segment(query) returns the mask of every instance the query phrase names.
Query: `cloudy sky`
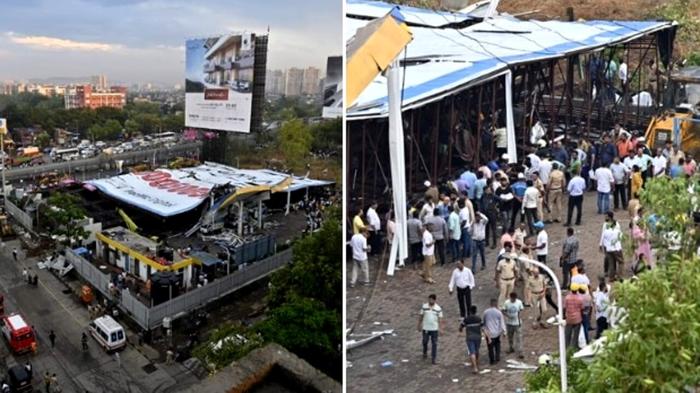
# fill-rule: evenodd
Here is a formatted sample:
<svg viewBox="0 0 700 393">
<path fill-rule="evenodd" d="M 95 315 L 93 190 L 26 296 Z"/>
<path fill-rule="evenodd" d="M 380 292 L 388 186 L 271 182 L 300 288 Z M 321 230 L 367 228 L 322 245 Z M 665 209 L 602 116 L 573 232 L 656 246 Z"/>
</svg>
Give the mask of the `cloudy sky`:
<svg viewBox="0 0 700 393">
<path fill-rule="evenodd" d="M 184 82 L 184 43 L 187 38 L 214 35 L 229 32 L 250 31 L 260 34 L 270 29 L 268 56 L 268 69 L 315 66 L 324 71 L 327 56 L 342 54 L 342 6 L 339 0 L 75 0 L 0 0 L 0 80 L 11 80 L 54 77 L 80 77 L 103 73 L 111 80 L 133 83 L 154 82 L 171 84 Z"/>
</svg>

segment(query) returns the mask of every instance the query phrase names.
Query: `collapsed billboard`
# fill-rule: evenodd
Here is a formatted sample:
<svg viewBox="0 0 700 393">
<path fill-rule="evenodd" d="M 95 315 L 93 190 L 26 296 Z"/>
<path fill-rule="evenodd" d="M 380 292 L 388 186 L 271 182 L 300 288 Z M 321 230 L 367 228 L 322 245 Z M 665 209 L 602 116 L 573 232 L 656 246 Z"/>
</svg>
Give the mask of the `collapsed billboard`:
<svg viewBox="0 0 700 393">
<path fill-rule="evenodd" d="M 326 76 L 324 81 L 323 96 L 323 101 L 324 103 L 322 115 L 325 118 L 336 118 L 342 116 L 342 101 L 343 97 L 342 84 L 343 64 L 341 56 L 334 56 L 332 57 L 328 57 L 326 71 Z"/>
<path fill-rule="evenodd" d="M 188 127 L 250 133 L 253 95 L 253 80 L 255 60 L 255 36 L 251 33 L 234 33 L 215 37 L 192 39 L 186 41 L 186 73 L 185 92 L 186 98 L 185 115 L 185 125 Z"/>
<path fill-rule="evenodd" d="M 208 198 L 211 190 L 215 187 L 229 184 L 237 188 L 242 187 L 260 185 L 266 185 L 270 186 L 278 184 L 289 177 L 289 175 L 266 169 L 240 169 L 210 162 L 194 167 L 174 170 L 166 169 L 159 169 L 152 171 L 133 173 L 102 179 L 91 180 L 86 183 L 98 189 L 102 192 L 111 197 L 162 217 L 169 217 L 189 211 L 197 207 Z M 286 191 L 295 191 L 303 188 L 323 186 L 333 183 L 327 181 L 317 180 L 294 176 L 292 182 Z"/>
</svg>

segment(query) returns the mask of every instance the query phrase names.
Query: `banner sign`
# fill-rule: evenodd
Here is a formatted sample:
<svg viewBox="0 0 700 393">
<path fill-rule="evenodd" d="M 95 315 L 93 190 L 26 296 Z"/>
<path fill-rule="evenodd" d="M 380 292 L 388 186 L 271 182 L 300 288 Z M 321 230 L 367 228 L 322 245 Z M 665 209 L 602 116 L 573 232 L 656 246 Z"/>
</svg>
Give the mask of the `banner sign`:
<svg viewBox="0 0 700 393">
<path fill-rule="evenodd" d="M 218 164 L 208 162 L 200 166 L 175 170 L 163 169 L 152 171 L 133 173 L 117 176 L 105 179 L 91 180 L 86 183 L 95 187 L 104 193 L 113 198 L 164 217 L 180 214 L 191 210 L 197 207 L 208 198 L 210 191 L 215 187 L 229 184 L 236 187 L 242 187 L 258 185 L 277 185 L 290 175 L 265 169 L 255 170 L 239 169 Z M 332 182 L 294 177 L 292 184 L 287 190 L 292 191 L 309 187 L 321 186 L 332 184 Z"/>
<path fill-rule="evenodd" d="M 203 128 L 223 131 L 250 132 L 253 80 L 255 60 L 255 36 L 251 33 L 236 33 L 206 38 L 186 40 L 186 74 L 185 93 L 186 97 L 185 122 L 186 127 Z"/>
</svg>

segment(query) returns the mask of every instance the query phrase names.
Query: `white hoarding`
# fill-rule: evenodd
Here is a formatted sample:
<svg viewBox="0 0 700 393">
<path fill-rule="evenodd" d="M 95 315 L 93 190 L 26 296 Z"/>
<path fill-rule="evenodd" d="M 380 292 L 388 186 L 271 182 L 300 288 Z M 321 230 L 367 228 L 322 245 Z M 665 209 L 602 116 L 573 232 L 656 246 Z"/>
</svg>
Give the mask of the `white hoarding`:
<svg viewBox="0 0 700 393">
<path fill-rule="evenodd" d="M 228 184 L 237 188 L 256 185 L 276 185 L 286 179 L 289 175 L 265 169 L 255 170 L 239 169 L 219 164 L 207 162 L 203 165 L 175 170 L 160 169 L 153 171 L 126 174 L 105 179 L 91 180 L 87 182 L 109 196 L 142 209 L 164 217 L 172 216 L 192 210 L 206 200 L 212 188 Z M 294 177 L 288 192 L 304 188 L 327 185 L 331 182 L 310 179 L 298 177 Z"/>
<path fill-rule="evenodd" d="M 186 41 L 186 88 L 185 126 L 190 127 L 225 131 L 250 132 L 255 51 L 255 36 L 251 33 L 236 33 L 207 38 L 193 39 Z"/>
</svg>

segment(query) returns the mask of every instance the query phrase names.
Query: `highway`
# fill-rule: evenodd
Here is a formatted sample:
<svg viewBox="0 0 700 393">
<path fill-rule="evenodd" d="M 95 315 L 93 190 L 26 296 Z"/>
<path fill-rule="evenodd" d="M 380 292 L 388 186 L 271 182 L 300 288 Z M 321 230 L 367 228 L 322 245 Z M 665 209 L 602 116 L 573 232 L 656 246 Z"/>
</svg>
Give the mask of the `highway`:
<svg viewBox="0 0 700 393">
<path fill-rule="evenodd" d="M 7 181 L 15 181 L 25 179 L 30 179 L 45 173 L 54 172 L 71 174 L 75 172 L 89 172 L 108 171 L 116 168 L 116 162 L 121 160 L 125 166 L 147 161 L 151 162 L 155 160 L 158 163 L 163 163 L 176 157 L 191 153 L 199 153 L 201 150 L 202 142 L 189 142 L 168 147 L 159 147 L 110 155 L 101 154 L 93 158 L 56 162 L 40 165 L 8 169 L 5 174 Z"/>
</svg>

